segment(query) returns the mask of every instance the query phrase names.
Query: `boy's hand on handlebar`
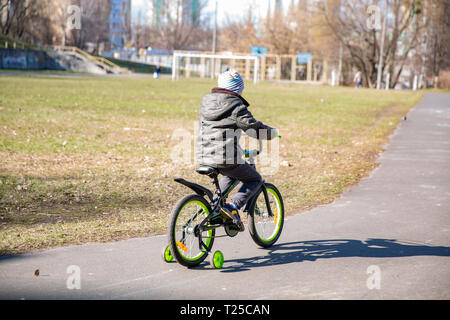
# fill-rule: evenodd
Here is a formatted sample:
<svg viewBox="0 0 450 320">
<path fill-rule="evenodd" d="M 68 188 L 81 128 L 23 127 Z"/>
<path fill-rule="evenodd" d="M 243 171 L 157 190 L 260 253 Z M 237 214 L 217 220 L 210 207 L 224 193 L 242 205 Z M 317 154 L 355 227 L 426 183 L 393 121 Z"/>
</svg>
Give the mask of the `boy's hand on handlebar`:
<svg viewBox="0 0 450 320">
<path fill-rule="evenodd" d="M 259 150 L 246 150 L 248 149 L 244 150 L 244 156 L 247 158 L 249 158 L 253 156 L 253 157 L 259 155 L 261 151 Z"/>
<path fill-rule="evenodd" d="M 280 138 L 281 140 L 282 136 L 278 133 L 280 132 L 276 129 L 274 130 L 276 130 L 275 134 L 275 138 Z"/>
</svg>

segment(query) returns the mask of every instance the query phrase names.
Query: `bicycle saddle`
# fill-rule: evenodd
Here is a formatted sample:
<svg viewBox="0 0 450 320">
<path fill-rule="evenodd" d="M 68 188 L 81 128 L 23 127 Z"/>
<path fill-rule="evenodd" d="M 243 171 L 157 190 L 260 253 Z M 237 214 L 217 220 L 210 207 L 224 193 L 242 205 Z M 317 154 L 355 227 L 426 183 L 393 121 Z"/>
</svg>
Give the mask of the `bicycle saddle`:
<svg viewBox="0 0 450 320">
<path fill-rule="evenodd" d="M 206 175 L 210 176 L 213 175 L 217 175 L 219 174 L 218 170 L 212 167 L 208 166 L 201 166 L 196 169 L 196 172 L 202 175 Z"/>
</svg>

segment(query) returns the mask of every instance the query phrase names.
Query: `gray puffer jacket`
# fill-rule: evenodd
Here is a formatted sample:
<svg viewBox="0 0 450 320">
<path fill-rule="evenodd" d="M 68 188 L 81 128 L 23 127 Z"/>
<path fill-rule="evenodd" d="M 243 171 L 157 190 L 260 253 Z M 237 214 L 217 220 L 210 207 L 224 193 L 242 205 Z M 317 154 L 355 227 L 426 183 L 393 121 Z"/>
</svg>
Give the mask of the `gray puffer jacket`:
<svg viewBox="0 0 450 320">
<path fill-rule="evenodd" d="M 214 88 L 211 93 L 204 96 L 202 102 L 200 110 L 199 129 L 199 134 L 196 143 L 196 161 L 200 164 L 220 168 L 234 165 L 244 163 L 243 155 L 238 145 L 242 130 L 251 137 L 269 140 L 277 136 L 277 131 L 259 121 L 255 120 L 248 108 L 250 104 L 240 95 L 228 90 L 220 88 Z"/>
</svg>

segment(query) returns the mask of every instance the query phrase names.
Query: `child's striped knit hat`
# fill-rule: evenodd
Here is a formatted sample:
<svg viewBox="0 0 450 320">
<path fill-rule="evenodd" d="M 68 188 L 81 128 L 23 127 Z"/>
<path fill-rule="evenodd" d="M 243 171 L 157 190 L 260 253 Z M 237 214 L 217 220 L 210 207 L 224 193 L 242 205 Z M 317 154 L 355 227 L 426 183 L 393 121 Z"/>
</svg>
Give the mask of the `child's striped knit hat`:
<svg viewBox="0 0 450 320">
<path fill-rule="evenodd" d="M 230 69 L 219 75 L 218 82 L 218 87 L 226 89 L 232 91 L 236 93 L 241 93 L 244 89 L 244 82 L 240 74 L 236 71 L 232 69 Z"/>
</svg>

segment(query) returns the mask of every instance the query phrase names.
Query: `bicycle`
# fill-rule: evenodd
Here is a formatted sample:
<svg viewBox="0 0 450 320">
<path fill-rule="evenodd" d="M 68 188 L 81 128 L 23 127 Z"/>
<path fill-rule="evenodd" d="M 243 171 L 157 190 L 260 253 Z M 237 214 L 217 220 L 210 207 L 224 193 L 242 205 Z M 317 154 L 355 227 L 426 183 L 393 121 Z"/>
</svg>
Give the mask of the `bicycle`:
<svg viewBox="0 0 450 320">
<path fill-rule="evenodd" d="M 225 191 L 220 190 L 218 177 L 219 173 L 217 169 L 207 166 L 200 166 L 195 170 L 202 175 L 206 175 L 211 178 L 216 189 L 214 193 L 201 185 L 178 178 L 173 180 L 193 190 L 195 194 L 188 195 L 178 201 L 173 209 L 169 220 L 168 231 L 169 244 L 163 249 L 162 254 L 163 261 L 170 262 L 174 259 L 183 266 L 194 267 L 202 263 L 212 251 L 214 239 L 220 237 L 235 237 L 238 233 L 238 229 L 233 222 L 223 217 L 220 212 L 221 207 L 225 204 L 228 196 L 241 181 L 237 180 Z M 280 237 L 284 223 L 284 207 L 281 194 L 274 184 L 263 182 L 260 188 L 247 203 L 242 212 L 247 212 L 249 233 L 256 244 L 264 248 L 272 246 Z M 222 268 L 224 261 L 223 253 L 217 249 L 210 257 L 210 265 L 214 268 L 218 269 Z M 262 151 L 262 141 L 259 139 L 259 150 L 244 150 L 244 154 L 251 166 L 255 167 L 255 159 Z M 226 235 L 216 236 L 216 228 L 224 227 Z"/>
</svg>

